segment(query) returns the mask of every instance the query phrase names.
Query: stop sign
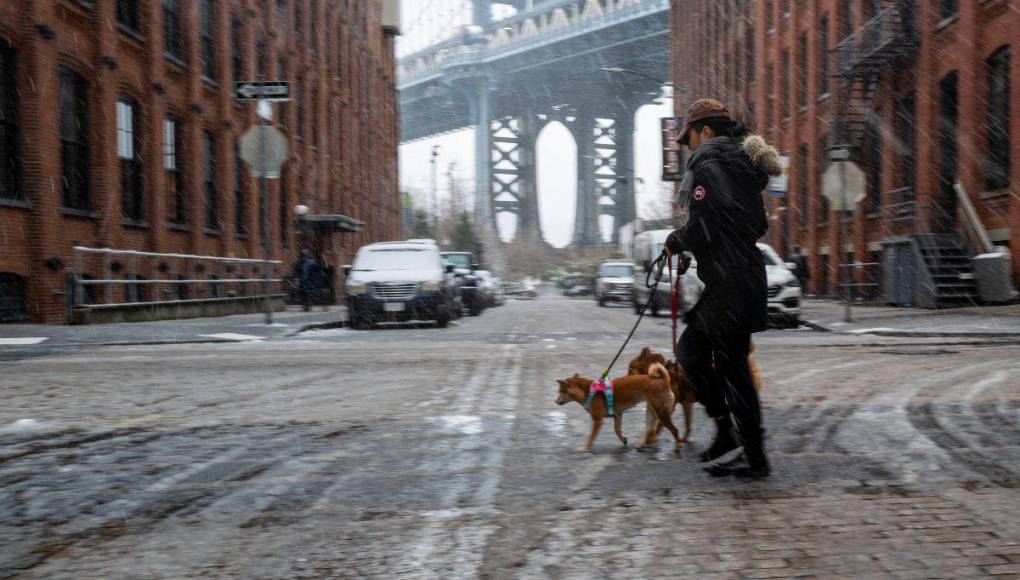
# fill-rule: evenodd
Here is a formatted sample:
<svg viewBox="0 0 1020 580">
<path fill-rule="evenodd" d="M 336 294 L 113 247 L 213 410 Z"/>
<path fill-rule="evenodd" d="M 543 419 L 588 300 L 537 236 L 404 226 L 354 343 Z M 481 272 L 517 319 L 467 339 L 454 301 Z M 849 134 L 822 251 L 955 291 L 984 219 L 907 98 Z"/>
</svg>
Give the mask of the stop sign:
<svg viewBox="0 0 1020 580">
<path fill-rule="evenodd" d="M 273 126 L 265 125 L 254 125 L 245 132 L 240 141 L 240 156 L 249 166 L 252 177 L 280 178 L 280 170 L 288 155 L 287 140 L 283 134 Z"/>
<path fill-rule="evenodd" d="M 855 163 L 847 161 L 837 161 L 830 164 L 823 175 L 823 195 L 829 200 L 830 209 L 838 211 L 848 211 L 853 209 L 856 204 L 863 200 L 866 194 L 867 177 L 863 170 Z M 843 175 L 845 175 L 845 193 L 843 187 Z"/>
</svg>

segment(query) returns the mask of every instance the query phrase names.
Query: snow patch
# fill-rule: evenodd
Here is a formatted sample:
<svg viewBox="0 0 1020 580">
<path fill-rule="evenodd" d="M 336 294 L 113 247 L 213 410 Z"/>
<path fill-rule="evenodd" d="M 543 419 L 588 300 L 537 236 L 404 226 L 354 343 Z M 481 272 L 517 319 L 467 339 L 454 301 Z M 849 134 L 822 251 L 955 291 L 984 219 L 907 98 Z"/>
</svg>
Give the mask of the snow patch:
<svg viewBox="0 0 1020 580">
<path fill-rule="evenodd" d="M 0 337 L 0 346 L 27 346 L 36 345 L 48 340 L 48 337 Z"/>
<path fill-rule="evenodd" d="M 234 333 L 219 333 L 217 334 L 207 334 L 199 335 L 204 337 L 221 339 L 239 341 L 262 340 L 266 337 Z"/>
<path fill-rule="evenodd" d="M 26 418 L 17 420 L 4 426 L 0 427 L 0 433 L 5 434 L 46 431 L 55 429 L 53 425 L 33 419 Z"/>
<path fill-rule="evenodd" d="M 897 329 L 885 327 L 879 327 L 875 328 L 856 329 L 848 331 L 849 334 L 865 334 L 877 332 L 893 332 L 897 331 Z"/>
<path fill-rule="evenodd" d="M 449 416 L 441 416 L 436 418 L 440 423 L 444 429 L 467 435 L 472 435 L 482 433 L 481 417 L 468 415 L 451 415 Z"/>
</svg>

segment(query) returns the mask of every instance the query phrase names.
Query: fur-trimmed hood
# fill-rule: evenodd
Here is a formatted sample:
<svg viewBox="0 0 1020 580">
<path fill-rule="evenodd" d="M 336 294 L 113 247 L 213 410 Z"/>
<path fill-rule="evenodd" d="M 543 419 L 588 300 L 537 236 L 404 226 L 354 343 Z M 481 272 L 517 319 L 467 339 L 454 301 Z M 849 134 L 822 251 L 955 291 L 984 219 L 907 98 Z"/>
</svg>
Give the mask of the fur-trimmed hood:
<svg viewBox="0 0 1020 580">
<path fill-rule="evenodd" d="M 764 138 L 759 135 L 752 134 L 743 139 L 741 146 L 741 150 L 746 154 L 754 166 L 771 176 L 777 176 L 782 174 L 783 170 L 778 151 L 772 146 L 767 143 Z"/>
</svg>

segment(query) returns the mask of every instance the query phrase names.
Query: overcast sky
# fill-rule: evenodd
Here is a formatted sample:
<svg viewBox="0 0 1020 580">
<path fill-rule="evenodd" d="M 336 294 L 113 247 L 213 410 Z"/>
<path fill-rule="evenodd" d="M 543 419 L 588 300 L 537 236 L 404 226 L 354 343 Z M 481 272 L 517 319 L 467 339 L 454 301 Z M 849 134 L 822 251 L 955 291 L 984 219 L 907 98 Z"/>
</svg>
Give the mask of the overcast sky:
<svg viewBox="0 0 1020 580">
<path fill-rule="evenodd" d="M 576 145 L 566 127 L 552 122 L 539 135 L 537 147 L 538 194 L 541 225 L 546 241 L 560 248 L 570 242 L 573 232 L 577 190 Z M 449 208 L 450 180 L 448 176 L 452 169 L 455 185 L 470 202 L 474 196 L 474 130 L 468 129 L 454 133 L 401 145 L 399 152 L 401 188 L 411 193 L 417 207 L 431 207 L 430 153 L 434 145 L 439 145 L 437 161 L 439 207 Z M 663 217 L 652 215 L 664 207 L 668 194 L 660 179 L 661 162 L 659 127 L 659 118 L 672 115 L 672 99 L 661 99 L 661 104 L 642 107 L 636 114 L 635 153 L 633 160 L 620 160 L 619 164 L 634 167 L 636 178 L 638 217 Z M 457 28 L 470 23 L 470 0 L 402 0 L 403 35 L 398 39 L 398 55 L 413 52 L 453 34 Z M 503 215 L 499 226 L 503 235 L 512 229 L 512 218 Z M 603 222 L 603 237 L 609 237 L 609 223 Z"/>
</svg>

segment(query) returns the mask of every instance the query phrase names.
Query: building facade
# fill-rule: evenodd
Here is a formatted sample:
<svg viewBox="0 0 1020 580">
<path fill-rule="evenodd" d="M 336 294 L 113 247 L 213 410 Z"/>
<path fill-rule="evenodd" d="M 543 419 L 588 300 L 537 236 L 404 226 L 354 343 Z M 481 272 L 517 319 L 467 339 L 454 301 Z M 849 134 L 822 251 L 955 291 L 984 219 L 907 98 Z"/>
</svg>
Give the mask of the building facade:
<svg viewBox="0 0 1020 580">
<path fill-rule="evenodd" d="M 953 186 L 959 180 L 994 243 L 1020 249 L 1020 72 L 1016 30 L 1020 29 L 1020 13 L 1014 0 L 739 0 L 730 3 L 711 0 L 672 0 L 674 81 L 686 99 L 677 99 L 677 115 L 683 115 L 689 100 L 711 95 L 750 115 L 756 130 L 789 157 L 789 188 L 784 197 L 769 197 L 770 242 L 784 256 L 797 244 L 808 254 L 812 277 L 808 290 L 823 294 L 837 293 L 840 263 L 880 263 L 883 239 L 895 234 L 961 232 L 960 205 Z M 867 174 L 866 196 L 852 216 L 849 240 L 840 240 L 840 218 L 821 195 L 823 173 L 828 165 L 830 146 L 850 144 L 854 160 Z M 878 279 L 877 268 L 856 269 L 858 284 Z M 1014 280 L 1020 275 L 1020 260 L 1012 260 Z"/>
<path fill-rule="evenodd" d="M 360 244 L 397 237 L 401 224 L 397 177 L 398 112 L 396 102 L 393 28 L 383 27 L 383 0 L 12 0 L 0 3 L 0 297 L 6 317 L 63 323 L 73 245 L 155 252 L 246 258 L 263 258 L 263 223 L 271 256 L 291 264 L 302 245 L 314 242 L 324 261 L 338 270 Z M 285 135 L 290 148 L 280 180 L 271 180 L 266 201 L 239 156 L 239 136 L 257 121 L 254 103 L 234 100 L 234 80 L 289 80 L 293 100 L 275 105 L 274 123 Z M 342 214 L 365 223 L 362 232 L 311 237 L 298 230 L 294 207 L 308 205 L 311 215 Z M 119 276 L 142 276 L 124 267 Z"/>
</svg>

